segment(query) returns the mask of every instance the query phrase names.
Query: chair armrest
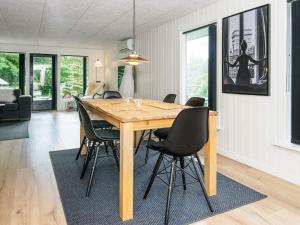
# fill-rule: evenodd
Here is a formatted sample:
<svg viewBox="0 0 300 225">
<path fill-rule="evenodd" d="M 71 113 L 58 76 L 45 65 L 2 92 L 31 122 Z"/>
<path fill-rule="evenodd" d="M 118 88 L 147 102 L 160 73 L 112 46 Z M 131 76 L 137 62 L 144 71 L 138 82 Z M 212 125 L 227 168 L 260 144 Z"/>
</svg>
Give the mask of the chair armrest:
<svg viewBox="0 0 300 225">
<path fill-rule="evenodd" d="M 19 110 L 19 118 L 22 120 L 29 120 L 31 118 L 32 104 L 32 97 L 29 95 L 22 95 L 18 98 Z"/>
<path fill-rule="evenodd" d="M 93 99 L 98 98 L 102 98 L 103 96 L 103 94 L 95 93 L 92 97 Z"/>
</svg>

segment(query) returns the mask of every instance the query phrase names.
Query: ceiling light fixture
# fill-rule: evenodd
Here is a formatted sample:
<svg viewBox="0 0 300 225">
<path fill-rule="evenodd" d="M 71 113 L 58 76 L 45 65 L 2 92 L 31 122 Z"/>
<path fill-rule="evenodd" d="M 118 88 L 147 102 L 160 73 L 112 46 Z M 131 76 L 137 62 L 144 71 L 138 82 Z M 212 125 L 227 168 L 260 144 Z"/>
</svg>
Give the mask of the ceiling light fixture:
<svg viewBox="0 0 300 225">
<path fill-rule="evenodd" d="M 138 55 L 135 49 L 135 0 L 133 0 L 133 49 L 131 53 L 126 57 L 121 59 L 120 61 L 127 64 L 132 65 L 138 65 L 149 61 L 143 58 Z"/>
</svg>

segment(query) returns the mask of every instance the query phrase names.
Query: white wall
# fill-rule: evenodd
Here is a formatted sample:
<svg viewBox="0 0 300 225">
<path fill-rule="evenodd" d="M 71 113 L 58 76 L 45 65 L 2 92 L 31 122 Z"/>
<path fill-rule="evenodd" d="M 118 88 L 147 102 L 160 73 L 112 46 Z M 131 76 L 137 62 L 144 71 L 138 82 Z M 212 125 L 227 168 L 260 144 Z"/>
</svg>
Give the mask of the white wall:
<svg viewBox="0 0 300 225">
<path fill-rule="evenodd" d="M 118 46 L 117 44 L 111 44 L 111 45 L 106 47 L 105 52 L 105 60 L 104 64 L 105 68 L 105 79 L 108 85 L 107 88 L 110 90 L 118 90 L 118 76 L 117 78 L 118 70 L 118 60 L 120 59 L 120 55 L 119 51 Z"/>
<path fill-rule="evenodd" d="M 96 77 L 96 70 L 94 66 L 96 59 L 100 59 L 103 64 L 104 60 L 104 50 L 91 49 L 71 48 L 51 47 L 47 46 L 29 45 L 5 44 L 0 43 L 0 52 L 15 52 L 26 53 L 25 65 L 26 70 L 25 85 L 26 93 L 29 94 L 30 64 L 30 53 L 35 53 L 54 54 L 58 56 L 57 63 L 57 89 L 58 109 L 63 109 L 64 105 L 61 101 L 59 81 L 60 79 L 60 55 L 72 55 L 87 56 L 88 58 L 87 62 L 88 76 L 88 81 L 95 81 Z M 104 71 L 104 67 L 98 69 L 98 76 L 101 80 L 105 80 Z"/>
<path fill-rule="evenodd" d="M 300 184 L 300 152 L 289 150 L 285 148 L 277 147 L 274 144 L 285 140 L 285 135 L 287 128 L 287 108 L 285 104 L 286 96 L 285 88 L 286 84 L 286 31 L 287 27 L 286 0 L 223 0 L 196 12 L 158 27 L 150 31 L 137 35 L 137 50 L 144 57 L 150 60 L 150 63 L 138 67 L 137 84 L 137 96 L 161 99 L 168 93 L 176 93 L 180 96 L 180 38 L 182 32 L 216 22 L 218 27 L 217 40 L 218 50 L 217 61 L 217 73 L 219 125 L 220 129 L 218 136 L 218 152 L 224 155 L 274 175 L 295 183 Z M 223 94 L 221 90 L 222 65 L 221 61 L 222 41 L 222 18 L 259 6 L 270 3 L 270 19 L 271 23 L 270 32 L 270 91 L 271 95 L 266 97 L 231 94 Z"/>
</svg>

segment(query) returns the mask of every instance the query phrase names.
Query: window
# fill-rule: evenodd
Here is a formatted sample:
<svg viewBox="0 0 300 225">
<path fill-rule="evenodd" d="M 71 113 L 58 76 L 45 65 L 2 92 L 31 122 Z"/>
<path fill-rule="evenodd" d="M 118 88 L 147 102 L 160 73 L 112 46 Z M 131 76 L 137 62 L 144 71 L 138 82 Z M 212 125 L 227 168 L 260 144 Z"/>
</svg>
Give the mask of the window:
<svg viewBox="0 0 300 225">
<path fill-rule="evenodd" d="M 24 83 L 25 63 L 25 56 L 24 54 L 14 53 L 0 53 L 0 88 L 15 88 L 20 89 L 24 94 Z"/>
<path fill-rule="evenodd" d="M 290 64 L 291 72 L 290 70 L 291 76 L 291 132 L 291 142 L 296 144 L 300 144 L 300 100 L 299 95 L 300 97 L 300 63 L 299 65 L 300 57 L 300 1 L 291 1 L 290 10 L 290 18 L 291 22 L 290 26 L 291 32 L 291 60 Z"/>
<path fill-rule="evenodd" d="M 81 94 L 84 94 L 86 87 L 86 57 L 82 56 L 62 56 L 61 59 L 61 73 L 60 77 L 61 89 L 61 96 L 66 97 L 73 95 L 77 96 Z"/>
<path fill-rule="evenodd" d="M 182 93 L 184 102 L 193 97 L 202 97 L 206 99 L 206 104 L 211 110 L 216 110 L 216 24 L 211 25 L 183 33 L 185 41 L 185 60 L 183 84 Z"/>
</svg>

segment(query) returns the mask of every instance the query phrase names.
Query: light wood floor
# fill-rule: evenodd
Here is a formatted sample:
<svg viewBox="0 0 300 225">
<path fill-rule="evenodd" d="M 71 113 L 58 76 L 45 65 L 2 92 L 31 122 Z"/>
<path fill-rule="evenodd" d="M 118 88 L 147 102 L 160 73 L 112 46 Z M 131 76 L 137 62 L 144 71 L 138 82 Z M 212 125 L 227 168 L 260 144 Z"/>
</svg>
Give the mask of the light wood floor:
<svg viewBox="0 0 300 225">
<path fill-rule="evenodd" d="M 45 112 L 41 113 L 34 113 L 30 125 L 30 138 L 21 140 L 3 141 L 0 142 L 0 225 L 20 224 L 25 225 L 62 225 L 66 224 L 65 219 L 49 157 L 48 151 L 74 148 L 79 146 L 79 123 L 77 113 L 59 112 Z M 255 225 L 300 225 L 300 187 L 293 185 L 274 177 L 224 157 L 218 156 L 218 171 L 248 186 L 268 195 L 267 199 L 254 203 L 208 219 L 197 223 L 203 225 L 236 225 L 240 224 Z"/>
</svg>

